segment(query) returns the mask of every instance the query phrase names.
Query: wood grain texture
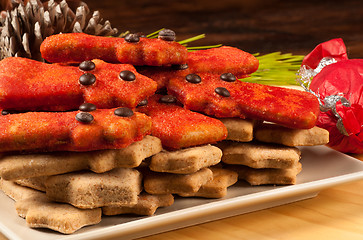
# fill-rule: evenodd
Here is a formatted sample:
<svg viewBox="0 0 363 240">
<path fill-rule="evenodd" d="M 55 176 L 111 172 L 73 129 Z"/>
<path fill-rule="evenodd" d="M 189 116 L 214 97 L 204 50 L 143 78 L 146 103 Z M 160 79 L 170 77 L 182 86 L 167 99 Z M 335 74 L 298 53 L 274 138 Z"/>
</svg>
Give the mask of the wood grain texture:
<svg viewBox="0 0 363 240">
<path fill-rule="evenodd" d="M 103 17 L 110 20 L 113 26 L 121 31 L 125 31 L 150 33 L 163 27 L 172 29 L 177 33 L 178 39 L 182 39 L 204 33 L 208 36 L 203 40 L 193 43 L 193 45 L 207 45 L 220 43 L 237 47 L 252 53 L 258 52 L 267 53 L 275 51 L 290 52 L 297 54 L 306 54 L 321 42 L 338 37 L 343 38 L 347 46 L 351 58 L 363 57 L 363 2 L 359 0 L 352 0 L 340 1 L 336 0 L 328 1 L 317 1 L 313 0 L 297 1 L 272 0 L 268 1 L 256 0 L 227 0 L 219 1 L 201 0 L 197 1 L 185 0 L 166 1 L 162 0 L 122 0 L 109 0 L 105 1 L 93 0 L 85 0 L 92 10 L 99 9 Z"/>
<path fill-rule="evenodd" d="M 260 211 L 221 220 L 170 232 L 143 238 L 143 240 L 190 239 L 264 239 L 268 240 L 277 239 L 295 239 L 299 240 L 308 239 L 363 239 L 363 213 L 362 194 L 363 180 L 351 183 L 342 185 L 328 189 L 323 191 L 315 198 Z"/>
</svg>

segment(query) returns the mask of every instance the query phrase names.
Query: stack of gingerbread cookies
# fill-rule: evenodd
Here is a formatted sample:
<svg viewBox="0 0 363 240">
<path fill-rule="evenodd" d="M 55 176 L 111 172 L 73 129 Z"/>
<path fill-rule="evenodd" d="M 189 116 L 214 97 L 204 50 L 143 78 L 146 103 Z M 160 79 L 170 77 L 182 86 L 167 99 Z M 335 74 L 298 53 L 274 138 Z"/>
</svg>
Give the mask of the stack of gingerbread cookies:
<svg viewBox="0 0 363 240">
<path fill-rule="evenodd" d="M 159 39 L 149 39 L 137 34 L 130 34 L 123 38 L 96 37 L 84 34 L 61 34 L 48 37 L 41 46 L 42 55 L 50 64 L 17 57 L 4 59 L 0 63 L 0 150 L 1 190 L 16 201 L 16 209 L 19 215 L 25 218 L 28 225 L 35 228 L 45 227 L 67 234 L 72 233 L 82 227 L 100 222 L 102 215 L 135 214 L 152 216 L 158 207 L 170 206 L 174 201 L 174 195 L 185 197 L 221 198 L 227 195 L 227 188 L 237 182 L 238 178 L 248 181 L 251 185 L 272 184 L 295 184 L 297 174 L 301 171 L 300 152 L 296 146 L 325 144 L 328 140 L 327 131 L 314 127 L 319 111 L 318 103 L 314 95 L 296 90 L 246 83 L 238 80 L 257 70 L 259 62 L 252 55 L 236 48 L 227 47 L 189 52 L 175 41 L 175 32 L 168 30 L 160 31 Z"/>
<path fill-rule="evenodd" d="M 222 161 L 226 169 L 232 169 L 238 173 L 239 179 L 247 181 L 250 185 L 264 185 L 268 184 L 279 185 L 295 184 L 298 175 L 303 168 L 300 162 L 301 156 L 301 152 L 298 147 L 301 146 L 313 146 L 326 144 L 329 140 L 329 134 L 327 130 L 316 127 L 308 129 L 294 129 L 271 123 L 239 119 L 222 119 L 228 129 L 228 136 L 226 141 L 219 142 L 217 146 L 221 148 L 223 152 Z"/>
</svg>

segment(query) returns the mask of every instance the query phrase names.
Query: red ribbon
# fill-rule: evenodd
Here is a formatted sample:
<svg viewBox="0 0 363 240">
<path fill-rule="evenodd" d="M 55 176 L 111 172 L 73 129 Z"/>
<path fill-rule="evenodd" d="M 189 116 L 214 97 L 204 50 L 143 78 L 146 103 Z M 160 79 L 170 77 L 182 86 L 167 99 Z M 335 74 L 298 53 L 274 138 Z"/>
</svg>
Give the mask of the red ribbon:
<svg viewBox="0 0 363 240">
<path fill-rule="evenodd" d="M 345 45 L 342 39 L 340 38 L 336 38 L 320 44 L 314 48 L 314 50 L 304 57 L 302 64 L 302 65 L 306 65 L 314 69 L 317 67 L 321 60 L 325 57 L 331 57 L 338 61 L 343 60 L 347 60 L 348 58 Z"/>
<path fill-rule="evenodd" d="M 318 66 L 323 57 L 329 57 L 334 58 L 337 62 L 324 67 L 312 80 L 309 88 L 316 93 L 323 99 L 328 96 L 335 95 L 342 95 L 350 102 L 351 107 L 344 107 L 340 101 L 336 103 L 336 109 L 342 120 L 345 129 L 349 136 L 345 136 L 337 129 L 336 124 L 338 119 L 331 111 L 320 114 L 317 125 L 330 131 L 330 140 L 329 145 L 334 148 L 342 152 L 359 153 L 363 153 L 363 59 L 348 59 L 345 46 L 342 39 L 338 38 L 320 44 L 310 53 L 304 59 L 302 65 L 306 65 L 314 69 Z"/>
</svg>

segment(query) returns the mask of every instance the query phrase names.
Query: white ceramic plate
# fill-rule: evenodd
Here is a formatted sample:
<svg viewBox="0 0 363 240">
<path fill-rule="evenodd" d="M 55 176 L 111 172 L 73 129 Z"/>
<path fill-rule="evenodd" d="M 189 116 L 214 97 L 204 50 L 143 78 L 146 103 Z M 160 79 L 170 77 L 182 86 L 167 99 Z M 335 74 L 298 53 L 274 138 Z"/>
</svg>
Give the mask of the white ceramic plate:
<svg viewBox="0 0 363 240">
<path fill-rule="evenodd" d="M 130 239 L 145 236 L 170 230 L 241 214 L 279 205 L 316 196 L 320 190 L 339 184 L 356 180 L 363 179 L 363 162 L 323 146 L 316 147 L 301 147 L 303 171 L 298 175 L 298 181 L 296 185 L 288 186 L 266 186 L 252 187 L 242 181 L 229 188 L 227 198 L 212 200 L 197 198 L 177 198 L 172 206 L 158 210 L 154 216 L 148 217 L 122 216 L 104 217 L 100 224 L 84 228 L 71 235 L 64 235 L 45 229 L 31 229 L 27 227 L 25 221 L 16 214 L 14 207 L 14 202 L 1 192 L 0 197 L 0 231 L 10 239 L 42 240 L 47 239 L 96 239 L 116 237 L 120 239 Z"/>
</svg>

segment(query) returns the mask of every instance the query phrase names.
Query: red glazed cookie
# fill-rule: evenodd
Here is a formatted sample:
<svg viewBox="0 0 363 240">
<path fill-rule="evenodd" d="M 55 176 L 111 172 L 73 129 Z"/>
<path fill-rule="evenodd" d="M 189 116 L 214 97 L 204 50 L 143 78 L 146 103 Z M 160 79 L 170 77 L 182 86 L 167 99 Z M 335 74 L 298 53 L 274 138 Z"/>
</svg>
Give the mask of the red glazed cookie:
<svg viewBox="0 0 363 240">
<path fill-rule="evenodd" d="M 26 150 L 35 151 L 88 151 L 102 149 L 117 149 L 126 147 L 135 141 L 141 140 L 143 137 L 151 132 L 151 119 L 145 115 L 137 112 L 133 113 L 130 109 L 124 108 L 116 109 L 105 109 L 88 112 L 82 112 L 78 111 L 70 112 L 32 112 L 0 116 L 0 152 L 17 151 L 22 151 Z"/>
<path fill-rule="evenodd" d="M 135 35 L 133 37 L 123 38 L 102 37 L 84 34 L 85 33 L 71 33 L 63 34 L 53 35 L 45 39 L 41 45 L 40 50 L 43 58 L 52 63 L 79 63 L 86 60 L 99 59 L 109 62 L 125 63 L 135 65 L 142 65 L 159 66 L 175 64 L 182 64 L 186 63 L 187 55 L 187 49 L 183 46 L 176 42 L 159 39 L 155 39 L 141 38 Z"/>
<path fill-rule="evenodd" d="M 208 117 L 199 113 L 193 112 L 185 109 L 180 106 L 175 104 L 176 99 L 172 96 L 166 95 L 154 95 L 149 100 L 147 105 L 137 108 L 137 110 L 146 114 L 152 118 L 153 125 L 152 126 L 152 135 L 161 139 L 163 146 L 169 148 L 176 149 L 205 144 L 212 143 L 225 139 L 227 135 L 227 130 L 223 123 L 216 119 Z"/>
<path fill-rule="evenodd" d="M 159 67 L 145 66 L 137 67 L 137 71 L 141 74 L 150 78 L 156 82 L 157 84 L 157 88 L 158 90 L 166 88 L 170 79 L 174 78 L 178 76 L 184 76 L 190 73 L 190 71 L 187 65 L 174 65 L 176 66 L 168 67 Z M 184 70 L 182 66 L 186 67 Z"/>
<path fill-rule="evenodd" d="M 0 109 L 10 110 L 31 111 L 62 111 L 78 109 L 81 104 L 86 102 L 95 104 L 99 108 L 112 108 L 122 106 L 133 108 L 142 100 L 151 95 L 156 91 L 156 83 L 152 80 L 140 74 L 138 74 L 133 66 L 126 64 L 110 64 L 100 60 L 95 60 L 82 62 L 79 67 L 59 65 L 60 64 L 48 64 L 24 58 L 19 58 L 15 57 L 3 59 L 0 63 Z"/>
<path fill-rule="evenodd" d="M 259 65 L 258 59 L 251 54 L 234 47 L 222 46 L 224 47 L 188 52 L 187 64 L 181 65 L 175 65 L 171 67 L 139 67 L 138 71 L 142 74 L 149 77 L 158 83 L 158 89 L 166 87 L 170 79 L 180 76 L 185 76 L 191 73 L 208 73 L 221 74 L 229 72 L 233 74 L 238 78 L 243 78 L 256 71 Z"/>
<path fill-rule="evenodd" d="M 198 73 L 216 73 L 214 74 L 230 73 L 234 74 L 238 78 L 242 78 L 249 74 L 253 73 L 258 69 L 259 63 L 258 59 L 251 54 L 241 50 L 237 48 L 227 46 L 223 46 L 223 47 L 207 49 L 208 50 L 201 50 L 190 52 L 188 54 L 188 60 L 187 62 L 191 72 Z"/>
<path fill-rule="evenodd" d="M 315 96 L 309 93 L 297 90 L 252 83 L 241 82 L 232 74 L 227 73 L 220 75 L 205 73 L 197 75 L 188 75 L 184 77 L 177 77 L 170 80 L 168 87 L 168 93 L 177 97 L 179 101 L 183 103 L 185 108 L 218 117 L 233 117 L 246 118 L 269 121 L 293 128 L 309 128 L 314 127 L 320 110 L 318 102 Z"/>
</svg>

